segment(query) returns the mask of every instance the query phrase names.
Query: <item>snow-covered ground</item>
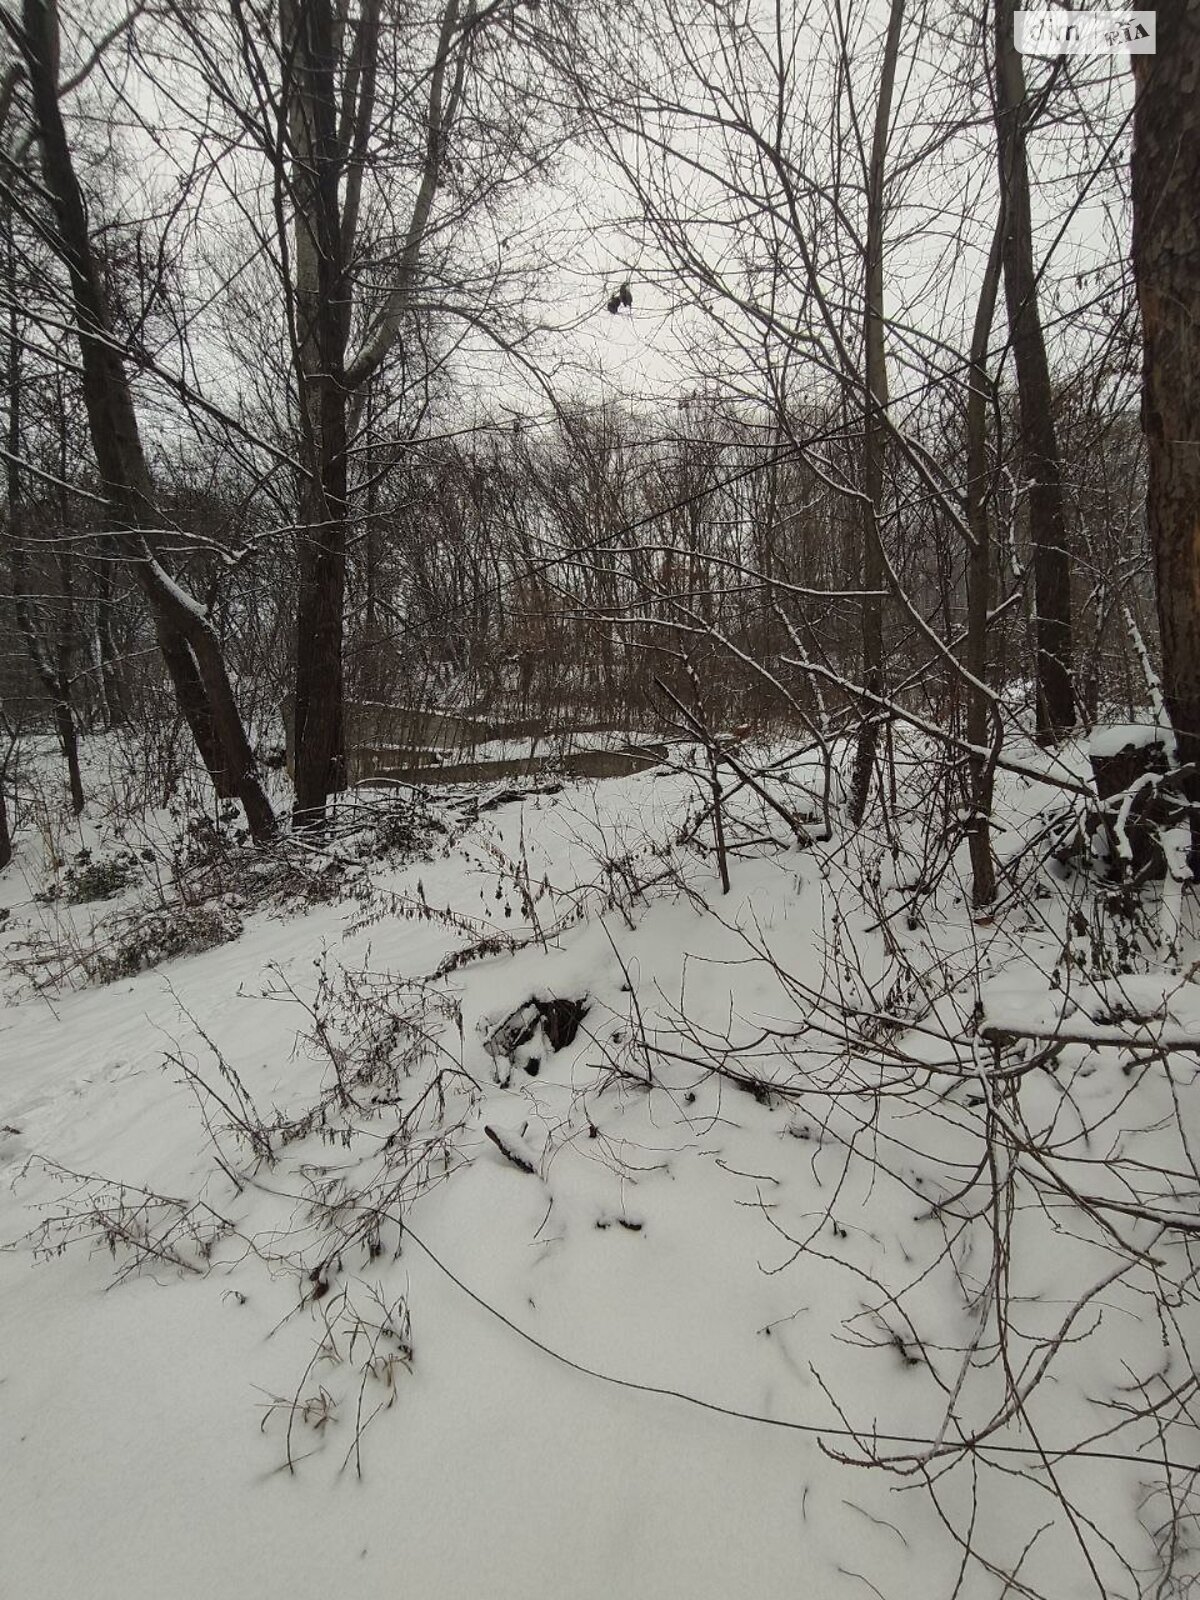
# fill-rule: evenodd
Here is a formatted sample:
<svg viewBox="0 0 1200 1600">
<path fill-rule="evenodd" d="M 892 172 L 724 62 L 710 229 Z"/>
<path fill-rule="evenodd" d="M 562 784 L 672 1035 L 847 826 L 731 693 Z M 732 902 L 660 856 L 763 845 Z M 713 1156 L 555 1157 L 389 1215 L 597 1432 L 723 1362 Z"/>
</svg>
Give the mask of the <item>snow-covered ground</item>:
<svg viewBox="0 0 1200 1600">
<path fill-rule="evenodd" d="M 165 812 L 134 827 L 95 802 L 79 835 L 47 807 L 0 881 L 0 957 L 7 961 L 0 1044 L 0 1594 L 48 1600 L 185 1600 L 266 1595 L 686 1599 L 1181 1594 L 1195 1571 L 1186 1467 L 1200 1458 L 1190 1413 L 1197 1317 L 1190 1227 L 1200 1226 L 1193 1077 L 1200 1011 L 1181 914 L 1151 907 L 1122 972 L 1097 968 L 1094 897 L 1032 847 L 1056 794 L 1032 779 L 1004 778 L 999 849 L 1011 868 L 998 908 L 971 915 L 962 849 L 937 885 L 922 883 L 920 797 L 899 850 L 836 836 L 803 850 L 752 796 L 729 806 L 731 893 L 721 895 L 701 793 L 687 775 L 660 770 L 478 811 L 448 800 L 417 852 L 370 853 L 352 832 L 292 874 L 278 894 L 224 880 L 217 905 L 229 941 L 99 984 L 94 956 L 153 904 L 182 926 Z M 577 1037 L 555 1051 L 543 1027 L 505 1058 L 495 1032 L 520 1006 L 557 997 L 587 1005 Z M 71 881 L 124 848 L 129 881 L 114 899 L 71 904 Z M 50 836 L 64 859 L 90 848 L 72 880 L 46 863 Z"/>
</svg>

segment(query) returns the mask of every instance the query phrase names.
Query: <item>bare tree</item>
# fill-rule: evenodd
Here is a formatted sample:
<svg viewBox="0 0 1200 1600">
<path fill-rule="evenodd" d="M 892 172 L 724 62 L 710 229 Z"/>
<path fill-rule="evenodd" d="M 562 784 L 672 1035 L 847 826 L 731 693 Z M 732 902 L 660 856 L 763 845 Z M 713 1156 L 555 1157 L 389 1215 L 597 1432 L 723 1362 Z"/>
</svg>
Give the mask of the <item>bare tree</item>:
<svg viewBox="0 0 1200 1600">
<path fill-rule="evenodd" d="M 299 0 L 281 7 L 281 43 L 289 132 L 290 184 L 294 207 L 294 278 L 296 361 L 308 479 L 301 506 L 295 719 L 297 816 L 313 822 L 322 818 L 327 796 L 345 785 L 343 636 L 346 574 L 347 448 L 353 424 L 352 400 L 387 358 L 404 325 L 462 91 L 469 35 L 478 20 L 474 0 L 462 12 L 458 0 L 447 0 L 429 75 L 424 158 L 402 245 L 391 266 L 392 282 L 359 350 L 350 353 L 352 262 L 361 245 L 358 234 L 363 176 L 375 110 L 380 14 L 380 0 L 368 0 L 353 30 L 339 92 L 337 32 L 344 25 L 328 0 Z"/>
<path fill-rule="evenodd" d="M 111 319 L 60 104 L 58 18 L 54 0 L 25 0 L 20 28 L 5 14 L 4 23 L 20 52 L 28 84 L 42 176 L 54 221 L 53 245 L 69 276 L 90 434 L 113 526 L 113 541 L 138 584 L 153 617 L 159 645 L 181 707 L 218 794 L 241 798 L 254 839 L 266 840 L 275 832 L 275 819 L 258 774 L 254 756 L 240 716 L 216 633 L 204 608 L 175 581 L 153 551 L 151 536 L 159 521 L 132 394 Z"/>
<path fill-rule="evenodd" d="M 374 437 L 387 427 L 375 403 L 378 378 L 396 361 L 420 364 L 422 338 L 436 322 L 459 314 L 479 328 L 495 326 L 505 297 L 499 286 L 512 268 L 503 261 L 472 285 L 463 247 L 472 216 L 501 211 L 502 195 L 545 161 L 552 138 L 516 101 L 524 68 L 509 35 L 512 7 L 499 1 L 447 0 L 396 19 L 385 16 L 381 0 L 366 0 L 357 8 L 324 0 L 286 0 L 277 11 L 240 0 L 229 9 L 229 49 L 213 42 L 210 12 L 179 8 L 175 15 L 212 102 L 225 106 L 232 137 L 266 167 L 271 215 L 253 218 L 259 246 L 275 268 L 285 322 L 302 480 L 298 493 L 294 722 L 296 818 L 320 823 L 329 796 L 345 785 L 345 612 L 356 495 L 368 502 L 367 521 L 377 520 L 379 477 L 370 465 Z M 507 63 L 491 77 L 482 64 L 494 48 Z M 439 265 L 458 250 L 458 268 L 439 284 Z M 213 131 L 200 125 L 197 137 L 211 144 Z"/>
</svg>

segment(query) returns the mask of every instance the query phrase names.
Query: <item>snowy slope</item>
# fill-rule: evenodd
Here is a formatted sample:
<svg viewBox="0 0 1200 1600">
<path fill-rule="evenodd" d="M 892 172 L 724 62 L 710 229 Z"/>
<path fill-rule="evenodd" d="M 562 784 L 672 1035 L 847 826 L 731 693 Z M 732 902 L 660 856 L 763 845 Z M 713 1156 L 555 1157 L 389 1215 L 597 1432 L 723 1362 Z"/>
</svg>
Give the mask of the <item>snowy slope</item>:
<svg viewBox="0 0 1200 1600">
<path fill-rule="evenodd" d="M 1096 1215 L 1020 1175 L 1002 1239 L 988 1217 L 987 1128 L 1014 1114 L 1011 1082 L 989 1085 L 978 1016 L 1020 1013 L 1062 942 L 1063 906 L 972 921 L 952 876 L 918 916 L 879 928 L 865 880 L 901 907 L 905 872 L 834 842 L 737 853 L 723 899 L 708 854 L 678 840 L 697 793 L 686 776 L 653 773 L 527 798 L 432 837 L 419 859 L 371 866 L 371 894 L 291 909 L 245 902 L 239 939 L 119 981 L 36 993 L 20 973 L 0 1018 L 0 1313 L 0 1524 L 7 1530 L 0 1593 L 95 1600 L 263 1595 L 640 1597 L 1001 1595 L 1014 1568 L 1031 1592 L 1060 1596 L 1163 1592 L 1161 1457 L 1200 1462 L 1182 1395 L 1170 1430 L 1123 1418 L 1128 1397 L 1187 1380 L 1195 1316 L 1187 1250 L 1143 1219 L 1117 1220 L 1129 1256 Z M 1196 1213 L 1187 1151 L 1194 1124 L 1160 1058 L 1131 1078 L 1104 1046 L 1071 1046 L 1019 1078 L 1021 1116 L 1050 1135 L 1073 1185 L 1115 1194 L 1111 1154 L 1181 1174 L 1169 1204 Z M 533 997 L 587 997 L 575 1042 L 507 1073 L 484 1047 L 499 1021 Z M 64 911 L 27 898 L 41 868 L 29 853 L 7 877 L 9 950 Z M 933 1452 L 1004 1411 L 1006 1363 L 1030 1402 L 966 1457 Z M 447 964 L 453 951 L 541 928 L 526 947 Z M 1193 984 L 1178 963 L 1166 984 L 1181 1028 L 1191 1025 Z M 1000 1340 L 987 1284 L 1002 1246 L 1009 1315 Z M 1012 852 L 1042 797 L 1014 785 Z M 927 988 L 896 983 L 902 946 Z M 903 1474 L 862 1465 L 867 1454 L 902 1458 Z M 771 825 L 744 807 L 748 836 Z"/>
</svg>

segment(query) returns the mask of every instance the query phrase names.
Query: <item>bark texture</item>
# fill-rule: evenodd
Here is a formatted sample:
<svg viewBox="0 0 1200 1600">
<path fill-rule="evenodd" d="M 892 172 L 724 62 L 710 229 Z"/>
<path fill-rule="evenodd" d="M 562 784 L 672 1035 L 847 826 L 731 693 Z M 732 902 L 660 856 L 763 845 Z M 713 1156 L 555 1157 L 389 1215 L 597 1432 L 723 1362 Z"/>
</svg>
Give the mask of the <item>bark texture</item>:
<svg viewBox="0 0 1200 1600">
<path fill-rule="evenodd" d="M 1133 261 L 1143 324 L 1143 420 L 1148 460 L 1147 524 L 1156 571 L 1164 698 L 1175 732 L 1181 763 L 1200 763 L 1200 0 L 1168 0 L 1157 11 L 1157 54 L 1133 57 L 1136 85 L 1132 171 Z M 1186 778 L 1187 799 L 1200 805 L 1200 774 Z"/>
<path fill-rule="evenodd" d="M 317 821 L 323 816 L 327 795 L 345 787 L 343 640 L 347 528 L 347 396 L 344 377 L 349 306 L 339 187 L 342 159 L 337 126 L 337 23 L 330 0 L 287 0 L 280 10 L 295 210 L 293 255 L 295 356 L 307 477 L 301 492 L 298 567 L 295 694 L 295 780 L 297 821 Z"/>
</svg>

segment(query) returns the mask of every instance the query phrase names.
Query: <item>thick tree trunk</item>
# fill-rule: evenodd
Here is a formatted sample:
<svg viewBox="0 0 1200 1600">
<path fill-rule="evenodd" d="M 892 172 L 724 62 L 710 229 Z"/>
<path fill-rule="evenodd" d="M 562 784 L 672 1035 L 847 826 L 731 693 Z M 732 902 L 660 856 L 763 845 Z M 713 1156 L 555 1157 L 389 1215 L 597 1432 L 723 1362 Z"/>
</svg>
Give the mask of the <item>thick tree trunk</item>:
<svg viewBox="0 0 1200 1600">
<path fill-rule="evenodd" d="M 295 818 L 304 825 L 321 823 L 328 796 L 345 786 L 344 674 L 343 653 L 346 556 L 348 398 L 345 382 L 348 307 L 339 180 L 343 160 L 337 125 L 337 22 L 330 0 L 286 0 L 280 14 L 292 163 L 295 352 L 307 479 L 301 498 L 295 680 Z"/>
<path fill-rule="evenodd" d="M 168 576 L 148 546 L 143 531 L 155 525 L 152 487 L 139 433 L 132 393 L 113 333 L 91 245 L 86 213 L 64 128 L 58 96 L 58 26 L 54 0 L 23 0 L 24 52 L 34 106 L 44 180 L 54 206 L 60 255 L 70 275 L 83 374 L 84 399 L 96 460 L 117 531 L 115 537 L 152 612 L 159 644 L 181 706 L 218 793 L 241 798 L 254 839 L 264 842 L 277 828 L 239 713 L 217 637 L 204 610 Z"/>
<path fill-rule="evenodd" d="M 1039 310 L 1033 248 L 1026 137 L 1030 119 L 1022 61 L 1014 41 L 1014 0 L 996 0 L 996 117 L 1001 187 L 1006 220 L 1003 251 L 1005 298 L 1018 385 L 1024 476 L 1029 485 L 1029 515 L 1034 585 L 1036 726 L 1038 740 L 1052 744 L 1075 725 L 1072 679 L 1072 617 L 1069 551 L 1049 367 Z"/>
<path fill-rule="evenodd" d="M 476 14 L 472 3 L 461 16 L 458 0 L 445 0 L 436 58 L 429 75 L 426 141 L 419 182 L 386 302 L 367 330 L 361 350 L 348 357 L 352 284 L 349 271 L 358 232 L 361 189 L 372 127 L 381 25 L 381 0 L 366 0 L 356 21 L 346 67 L 338 83 L 345 19 L 330 0 L 282 0 L 279 19 L 290 158 L 288 197 L 292 208 L 293 336 L 307 477 L 300 508 L 295 697 L 295 820 L 307 826 L 322 823 L 328 797 L 346 783 L 343 651 L 348 501 L 347 450 L 369 382 L 401 335 L 442 169 L 445 139 L 460 103 L 466 58 L 462 45 Z M 455 76 L 447 87 L 447 67 L 454 60 Z"/>
<path fill-rule="evenodd" d="M 1143 421 L 1148 453 L 1147 523 L 1156 571 L 1165 703 L 1175 731 L 1180 762 L 1200 764 L 1200 0 L 1174 0 L 1158 9 L 1157 54 L 1134 56 L 1136 95 L 1132 167 L 1133 261 L 1143 325 Z M 1200 772 L 1186 778 L 1187 799 L 1200 806 Z M 1193 838 L 1200 837 L 1193 812 Z"/>
<path fill-rule="evenodd" d="M 344 614 L 346 571 L 346 500 L 344 486 L 340 495 L 332 471 L 319 480 L 315 494 L 305 501 L 317 500 L 320 509 L 302 515 L 297 612 L 295 693 L 296 725 L 295 818 L 302 825 L 317 825 L 323 820 L 328 796 L 344 788 L 346 775 L 344 712 Z M 344 477 L 344 455 L 339 475 Z"/>
</svg>

